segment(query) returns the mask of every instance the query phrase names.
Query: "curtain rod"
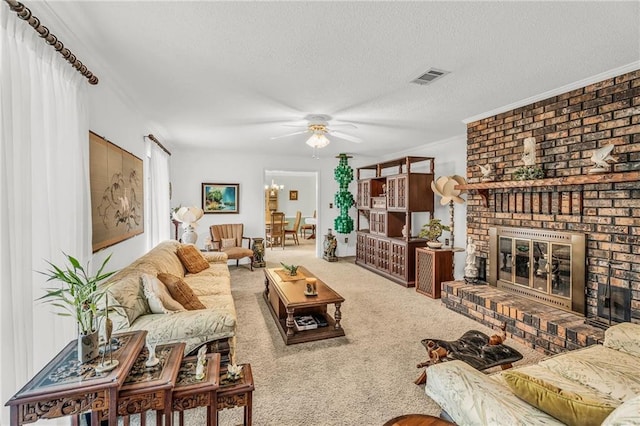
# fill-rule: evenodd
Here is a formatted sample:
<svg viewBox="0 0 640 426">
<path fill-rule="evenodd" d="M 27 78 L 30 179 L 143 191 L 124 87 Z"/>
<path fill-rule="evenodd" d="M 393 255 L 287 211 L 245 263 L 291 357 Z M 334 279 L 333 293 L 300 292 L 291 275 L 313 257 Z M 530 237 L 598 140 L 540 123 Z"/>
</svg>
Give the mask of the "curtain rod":
<svg viewBox="0 0 640 426">
<path fill-rule="evenodd" d="M 150 133 L 147 137 L 155 143 L 165 152 L 170 156 L 172 155 L 170 151 L 166 148 L 151 134 Z"/>
<path fill-rule="evenodd" d="M 11 10 L 17 13 L 18 17 L 28 23 L 39 35 L 42 38 L 57 51 L 79 72 L 86 78 L 91 85 L 97 85 L 99 80 L 68 48 L 64 47 L 64 45 L 56 36 L 49 32 L 48 28 L 42 25 L 39 19 L 31 14 L 31 10 L 16 0 L 3 0 L 9 5 Z"/>
</svg>

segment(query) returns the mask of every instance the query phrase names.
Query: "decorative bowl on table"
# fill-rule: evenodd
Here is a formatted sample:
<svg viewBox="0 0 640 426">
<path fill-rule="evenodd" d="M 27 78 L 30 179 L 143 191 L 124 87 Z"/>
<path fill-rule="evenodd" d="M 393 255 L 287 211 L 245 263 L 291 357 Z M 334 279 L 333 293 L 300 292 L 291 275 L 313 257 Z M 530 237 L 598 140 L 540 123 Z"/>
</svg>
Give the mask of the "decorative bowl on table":
<svg viewBox="0 0 640 426">
<path fill-rule="evenodd" d="M 438 241 L 428 241 L 427 244 L 428 247 L 433 248 L 441 248 L 443 245 L 443 243 Z"/>
</svg>

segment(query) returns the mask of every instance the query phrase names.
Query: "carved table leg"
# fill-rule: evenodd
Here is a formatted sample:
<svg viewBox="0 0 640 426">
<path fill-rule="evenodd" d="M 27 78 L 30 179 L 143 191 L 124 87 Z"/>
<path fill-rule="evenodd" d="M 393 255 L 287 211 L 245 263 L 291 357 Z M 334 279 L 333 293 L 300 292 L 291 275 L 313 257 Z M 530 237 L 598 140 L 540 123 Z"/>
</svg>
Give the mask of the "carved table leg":
<svg viewBox="0 0 640 426">
<path fill-rule="evenodd" d="M 292 308 L 288 308 L 286 309 L 287 313 L 286 323 L 287 331 L 287 336 L 293 336 L 294 334 L 294 321 L 293 317 L 294 309 Z"/>
<path fill-rule="evenodd" d="M 341 305 L 341 303 L 335 303 L 335 313 L 334 317 L 335 321 L 335 329 L 340 329 L 341 327 L 340 323 L 342 316 L 340 309 Z"/>
<path fill-rule="evenodd" d="M 265 278 L 265 288 L 264 292 L 266 297 L 268 298 L 269 294 L 269 279 L 267 278 Z"/>
</svg>

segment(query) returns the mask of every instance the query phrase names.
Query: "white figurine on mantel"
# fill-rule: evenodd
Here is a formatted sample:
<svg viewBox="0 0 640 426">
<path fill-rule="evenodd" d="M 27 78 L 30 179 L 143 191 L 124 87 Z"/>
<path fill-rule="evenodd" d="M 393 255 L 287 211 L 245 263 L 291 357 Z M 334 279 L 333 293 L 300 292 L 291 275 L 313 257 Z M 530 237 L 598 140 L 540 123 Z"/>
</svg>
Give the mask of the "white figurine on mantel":
<svg viewBox="0 0 640 426">
<path fill-rule="evenodd" d="M 195 379 L 199 380 L 203 379 L 205 375 L 204 373 L 204 369 L 206 365 L 206 353 L 207 349 L 205 344 L 198 350 L 197 357 L 197 362 L 195 374 Z"/>
<path fill-rule="evenodd" d="M 466 253 L 467 251 L 466 264 L 464 270 L 465 274 L 464 278 L 467 283 L 472 284 L 476 284 L 478 280 L 478 269 L 476 265 L 476 245 L 474 244 L 471 236 L 469 236 L 467 242 Z"/>
<path fill-rule="evenodd" d="M 594 163 L 594 167 L 587 172 L 591 174 L 604 173 L 608 171 L 610 166 L 606 161 L 610 161 L 617 162 L 610 154 L 615 146 L 611 144 L 603 147 L 594 151 L 590 159 Z"/>
<path fill-rule="evenodd" d="M 479 166 L 480 170 L 482 174 L 481 180 L 484 182 L 492 181 L 493 179 L 493 175 L 492 164 L 487 164 L 486 166 L 480 165 Z"/>
<path fill-rule="evenodd" d="M 536 163 L 536 141 L 535 137 L 529 137 L 524 139 L 524 151 L 522 156 L 522 160 L 525 166 L 534 166 Z"/>
</svg>

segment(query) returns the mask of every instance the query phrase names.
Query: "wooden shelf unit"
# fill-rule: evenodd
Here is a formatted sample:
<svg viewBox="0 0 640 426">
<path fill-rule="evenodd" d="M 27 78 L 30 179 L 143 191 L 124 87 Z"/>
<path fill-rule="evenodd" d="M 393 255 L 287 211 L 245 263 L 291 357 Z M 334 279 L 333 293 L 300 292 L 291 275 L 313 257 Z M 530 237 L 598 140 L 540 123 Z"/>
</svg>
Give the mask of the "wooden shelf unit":
<svg viewBox="0 0 640 426">
<path fill-rule="evenodd" d="M 357 187 L 356 206 L 358 210 L 357 225 L 356 263 L 407 287 L 415 285 L 415 249 L 426 245 L 426 239 L 411 237 L 410 232 L 412 225 L 412 212 L 428 212 L 433 218 L 434 206 L 434 195 L 430 185 L 434 178 L 434 157 L 404 157 L 398 159 L 357 168 Z M 367 219 L 369 229 L 362 229 L 361 221 L 363 217 Z M 417 172 L 418 163 L 426 169 Z M 402 235 L 403 228 L 407 230 L 406 235 Z"/>
<path fill-rule="evenodd" d="M 519 181 L 504 181 L 475 183 L 460 185 L 456 185 L 454 189 L 472 190 L 476 190 L 482 198 L 484 207 L 488 206 L 489 191 L 495 189 L 518 188 L 540 187 L 561 186 L 625 182 L 636 181 L 640 180 L 640 171 L 631 171 L 627 172 L 619 172 L 599 174 L 560 177 Z"/>
</svg>

